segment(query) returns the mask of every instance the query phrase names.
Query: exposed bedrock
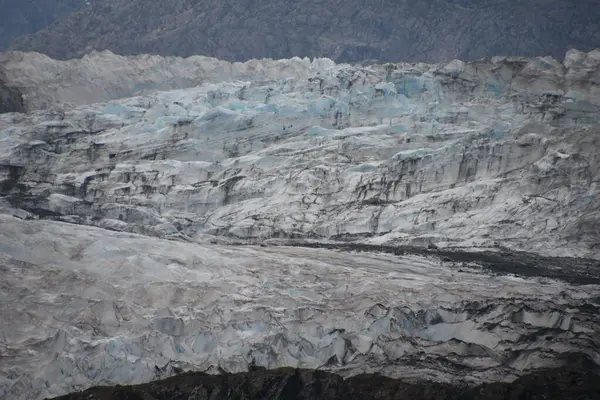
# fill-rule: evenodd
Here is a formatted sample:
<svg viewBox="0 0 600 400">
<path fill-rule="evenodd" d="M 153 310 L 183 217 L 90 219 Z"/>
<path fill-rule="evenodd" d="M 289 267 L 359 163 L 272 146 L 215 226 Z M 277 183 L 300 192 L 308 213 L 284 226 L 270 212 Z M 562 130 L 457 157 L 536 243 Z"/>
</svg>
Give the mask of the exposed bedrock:
<svg viewBox="0 0 600 400">
<path fill-rule="evenodd" d="M 0 81 L 0 113 L 17 112 L 24 112 L 25 110 L 22 94 L 19 89 L 12 87 L 7 86 L 1 79 Z"/>
</svg>

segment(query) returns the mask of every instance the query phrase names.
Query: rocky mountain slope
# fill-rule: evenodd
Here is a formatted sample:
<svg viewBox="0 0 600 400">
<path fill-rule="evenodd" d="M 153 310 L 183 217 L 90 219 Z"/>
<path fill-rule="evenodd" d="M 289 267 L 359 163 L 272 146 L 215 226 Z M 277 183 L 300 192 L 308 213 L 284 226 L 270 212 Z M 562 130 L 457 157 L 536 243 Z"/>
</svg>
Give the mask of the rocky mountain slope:
<svg viewBox="0 0 600 400">
<path fill-rule="evenodd" d="M 579 367 L 595 372 L 600 364 L 600 198 L 600 50 L 587 53 L 571 50 L 562 63 L 552 58 L 497 58 L 472 63 L 351 65 L 320 59 L 263 60 L 235 64 L 204 57 L 117 56 L 109 52 L 95 53 L 78 60 L 57 61 L 35 53 L 6 53 L 0 60 L 0 72 L 7 85 L 20 89 L 29 112 L 0 114 L 0 398 L 39 399 L 102 385 L 143 383 L 183 371 L 244 372 L 257 366 L 325 369 L 346 377 L 372 372 L 412 381 L 427 379 L 468 385 L 511 381 L 541 368 Z"/>
<path fill-rule="evenodd" d="M 27 34 L 32 34 L 48 26 L 75 11 L 79 10 L 87 5 L 90 1 L 82 0 L 29 0 L 25 1 L 19 0 L 0 0 L 0 51 L 6 50 L 13 41 L 18 37 Z"/>
<path fill-rule="evenodd" d="M 386 61 L 441 61 L 456 58 L 468 60 L 495 55 L 526 56 L 550 55 L 561 58 L 570 46 L 585 50 L 600 46 L 600 2 L 593 0 L 446 0 L 417 1 L 407 0 L 352 1 L 286 0 L 264 2 L 245 0 L 179 0 L 166 2 L 157 0 L 104 0 L 60 20 L 55 24 L 34 34 L 19 38 L 12 46 L 13 50 L 38 51 L 60 59 L 79 57 L 91 51 L 108 49 L 120 54 L 134 54 L 145 53 L 182 56 L 199 55 L 213 56 L 226 60 L 246 60 L 254 58 L 289 58 L 293 56 L 327 57 L 339 62 L 375 59 Z"/>
</svg>

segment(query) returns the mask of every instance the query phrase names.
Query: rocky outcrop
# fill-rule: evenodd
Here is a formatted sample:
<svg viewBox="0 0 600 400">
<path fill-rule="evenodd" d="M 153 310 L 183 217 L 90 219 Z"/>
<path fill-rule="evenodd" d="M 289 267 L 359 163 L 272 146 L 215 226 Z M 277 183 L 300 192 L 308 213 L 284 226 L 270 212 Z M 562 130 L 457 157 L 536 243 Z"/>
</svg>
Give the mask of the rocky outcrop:
<svg viewBox="0 0 600 400">
<path fill-rule="evenodd" d="M 119 400 L 140 399 L 153 400 L 166 399 L 181 400 L 186 399 L 209 400 L 240 398 L 247 399 L 287 399 L 368 400 L 408 399 L 421 400 L 475 400 L 479 399 L 498 400 L 527 398 L 531 400 L 554 399 L 566 399 L 579 400 L 597 398 L 600 394 L 599 376 L 589 372 L 562 370 L 541 371 L 518 379 L 511 383 L 486 384 L 471 388 L 428 382 L 412 383 L 391 379 L 378 375 L 361 375 L 345 380 L 333 374 L 321 371 L 283 369 L 268 371 L 260 368 L 247 373 L 214 376 L 198 373 L 184 375 L 144 385 L 118 388 L 99 387 L 57 398 L 57 400 Z"/>
<path fill-rule="evenodd" d="M 12 87 L 7 86 L 4 82 L 0 80 L 0 113 L 17 112 L 24 112 L 25 110 L 22 94 L 19 89 Z"/>
<path fill-rule="evenodd" d="M 562 56 L 572 46 L 588 51 L 600 45 L 600 3 L 594 0 L 506 0 L 434 0 L 417 3 L 405 0 L 358 1 L 283 0 L 264 2 L 228 0 L 179 0 L 167 2 L 156 0 L 103 0 L 60 20 L 55 24 L 34 34 L 19 38 L 12 45 L 12 50 L 37 51 L 62 59 L 80 57 L 92 50 L 109 50 L 121 54 L 147 53 L 168 56 L 206 55 L 232 61 L 243 61 L 255 58 L 327 57 L 339 62 L 375 59 L 382 61 L 417 61 L 440 62 L 456 58 L 470 60 L 497 55 L 516 56 Z"/>
</svg>

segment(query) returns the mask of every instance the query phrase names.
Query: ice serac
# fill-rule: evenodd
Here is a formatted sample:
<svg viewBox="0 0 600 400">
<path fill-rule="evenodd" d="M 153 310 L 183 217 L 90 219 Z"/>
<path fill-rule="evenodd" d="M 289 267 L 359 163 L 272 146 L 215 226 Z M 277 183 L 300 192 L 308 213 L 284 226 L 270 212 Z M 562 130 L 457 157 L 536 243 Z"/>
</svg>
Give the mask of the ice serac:
<svg viewBox="0 0 600 400">
<path fill-rule="evenodd" d="M 22 91 L 29 113 L 0 114 L 0 398 L 39 399 L 99 385 L 142 383 L 185 370 L 238 372 L 255 366 L 329 369 L 345 376 L 375 372 L 394 377 L 468 383 L 511 380 L 532 370 L 576 365 L 597 371 L 599 363 L 600 251 L 600 51 L 585 53 L 572 50 L 562 63 L 550 58 L 494 58 L 471 63 L 347 65 L 321 59 L 266 60 L 232 64 L 208 58 L 121 57 L 105 51 L 65 63 L 29 53 L 4 53 L 1 68 L 7 84 Z"/>
<path fill-rule="evenodd" d="M 0 119 L 0 151 L 4 180 L 1 195 L 10 208 L 43 217 L 162 237 L 196 238 L 205 234 L 247 239 L 292 238 L 367 239 L 372 243 L 431 245 L 442 247 L 505 247 L 555 255 L 600 257 L 599 150 L 600 50 L 584 53 L 572 49 L 561 63 L 551 58 L 496 58 L 469 63 L 454 60 L 446 64 L 389 64 L 358 67 L 317 59 L 270 60 L 230 63 L 202 57 L 184 59 L 153 56 L 120 57 L 106 51 L 63 63 L 38 54 L 7 53 L 3 68 L 12 85 L 23 88 L 28 107 L 41 109 L 29 114 L 7 114 Z M 43 109 L 48 102 L 81 104 L 70 108 Z M 175 87 L 180 90 L 145 92 Z"/>
</svg>

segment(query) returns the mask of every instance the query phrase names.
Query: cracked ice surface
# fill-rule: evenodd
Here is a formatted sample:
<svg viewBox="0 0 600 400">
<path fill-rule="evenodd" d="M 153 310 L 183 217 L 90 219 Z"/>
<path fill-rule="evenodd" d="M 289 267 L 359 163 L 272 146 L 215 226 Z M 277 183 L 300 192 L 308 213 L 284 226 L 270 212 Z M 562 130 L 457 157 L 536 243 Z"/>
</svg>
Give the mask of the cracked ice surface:
<svg viewBox="0 0 600 400">
<path fill-rule="evenodd" d="M 446 65 L 396 64 L 363 67 L 334 64 L 327 60 L 256 61 L 230 64 L 204 58 L 171 59 L 143 56 L 128 58 L 105 52 L 64 63 L 41 56 L 19 53 L 2 66 L 28 85 L 32 102 L 47 88 L 60 102 L 85 87 L 88 77 L 97 77 L 96 85 L 128 87 L 123 93 L 132 94 L 138 80 L 160 81 L 164 73 L 198 77 L 199 86 L 62 109 L 0 115 L 0 171 L 3 181 L 0 208 L 24 218 L 38 216 L 161 237 L 195 238 L 204 234 L 263 240 L 274 237 L 299 238 L 367 239 L 373 243 L 436 245 L 440 247 L 506 247 L 554 255 L 600 257 L 599 130 L 600 92 L 596 83 L 600 67 L 600 51 L 583 53 L 572 50 L 563 63 L 550 59 L 495 58 L 466 64 L 456 60 Z M 15 71 L 26 62 L 27 66 L 18 77 Z M 166 79 L 166 87 L 180 85 Z"/>
<path fill-rule="evenodd" d="M 463 271 L 433 258 L 376 254 L 348 254 L 330 250 L 287 247 L 222 246 L 180 242 L 51 221 L 26 221 L 0 214 L 1 297 L 0 390 L 10 398 L 42 398 L 101 384 L 140 383 L 184 369 L 242 371 L 251 363 L 269 367 L 290 366 L 333 369 L 345 374 L 379 371 L 387 375 L 453 381 L 505 380 L 533 368 L 561 366 L 572 352 L 599 364 L 600 355 L 594 343 L 599 343 L 598 285 L 574 287 L 563 282 L 488 275 L 471 270 Z"/>
</svg>

